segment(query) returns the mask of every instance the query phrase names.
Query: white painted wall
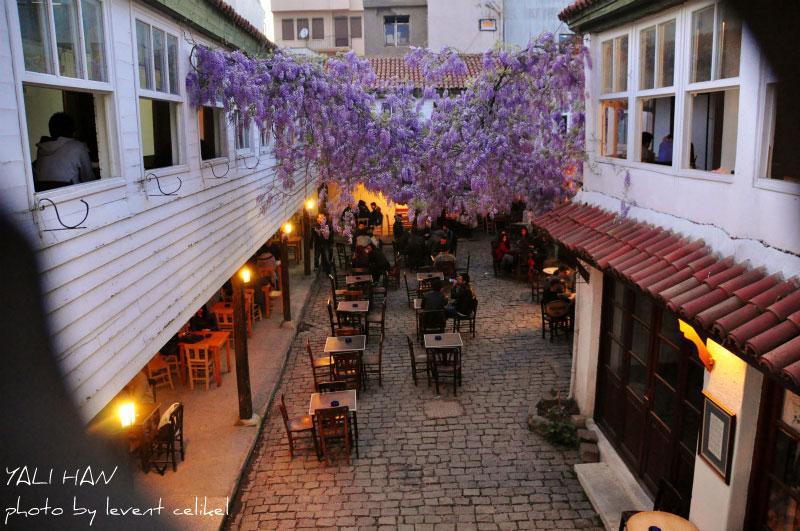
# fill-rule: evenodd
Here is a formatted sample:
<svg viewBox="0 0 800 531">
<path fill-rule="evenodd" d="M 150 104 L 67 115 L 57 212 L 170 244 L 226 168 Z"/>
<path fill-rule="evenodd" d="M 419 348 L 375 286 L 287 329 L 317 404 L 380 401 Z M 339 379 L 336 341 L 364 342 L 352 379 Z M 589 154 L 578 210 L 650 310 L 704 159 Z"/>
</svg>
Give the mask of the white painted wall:
<svg viewBox="0 0 800 531">
<path fill-rule="evenodd" d="M 12 55 L 11 37 L 0 39 L 0 175 L 0 199 L 2 207 L 36 248 L 47 316 L 56 353 L 74 397 L 87 420 L 97 413 L 183 324 L 303 202 L 304 194 L 282 197 L 262 211 L 257 199 L 273 182 L 275 161 L 271 155 L 262 156 L 254 170 L 245 169 L 256 161 L 230 159 L 231 171 L 225 179 L 216 179 L 209 168 L 201 166 L 196 112 L 183 102 L 179 109 L 179 137 L 184 163 L 163 175 L 162 186 L 169 191 L 177 185 L 177 175 L 184 181 L 177 196 L 147 196 L 156 193 L 156 182 L 140 183 L 143 177 L 132 25 L 132 4 L 127 0 L 107 1 L 110 18 L 107 36 L 113 92 L 110 96 L 113 128 L 109 135 L 114 177 L 42 193 L 34 193 L 20 77 L 21 61 Z M 57 227 L 53 207 L 33 212 L 31 208 L 42 196 L 54 200 L 67 224 L 82 218 L 81 198 L 91 206 L 85 229 L 53 232 L 42 230 Z M 0 12 L 0 35 L 9 36 L 9 17 L 16 4 L 8 2 Z M 189 44 L 180 38 L 180 76 L 188 70 Z M 157 13 L 146 12 L 182 32 L 192 33 Z"/>
<path fill-rule="evenodd" d="M 572 367 L 570 396 L 574 398 L 579 407 L 581 414 L 592 417 L 594 413 L 599 353 L 599 347 L 603 285 L 603 272 L 588 265 L 584 264 L 589 274 L 589 282 L 584 281 L 580 275 L 576 275 L 576 300 L 580 302 L 576 305 L 573 345 Z"/>
<path fill-rule="evenodd" d="M 568 0 L 502 0 L 505 23 L 504 35 L 506 44 L 522 47 L 526 47 L 530 39 L 547 32 L 557 35 L 561 33 L 571 33 L 568 27 L 558 19 L 557 14 L 572 1 Z"/>
<path fill-rule="evenodd" d="M 438 51 L 446 47 L 452 47 L 463 53 L 481 53 L 492 48 L 496 43 L 502 41 L 502 9 L 498 1 L 476 0 L 428 0 L 427 4 L 428 22 L 428 45 L 431 50 Z M 479 31 L 479 19 L 492 18 L 497 20 L 497 31 Z"/>
<path fill-rule="evenodd" d="M 236 12 L 249 21 L 254 26 L 263 33 L 266 28 L 266 16 L 267 10 L 263 4 L 262 0 L 226 0 L 227 3 L 236 10 Z"/>
</svg>

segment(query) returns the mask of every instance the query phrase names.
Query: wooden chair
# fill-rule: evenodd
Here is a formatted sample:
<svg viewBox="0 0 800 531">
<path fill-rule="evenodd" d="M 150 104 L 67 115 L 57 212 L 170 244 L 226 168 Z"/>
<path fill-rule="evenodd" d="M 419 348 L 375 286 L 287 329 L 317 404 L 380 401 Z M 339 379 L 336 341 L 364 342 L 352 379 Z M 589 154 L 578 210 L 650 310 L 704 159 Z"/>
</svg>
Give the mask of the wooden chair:
<svg viewBox="0 0 800 531">
<path fill-rule="evenodd" d="M 418 289 L 410 289 L 407 277 L 404 273 L 403 277 L 407 294 L 407 302 L 409 308 L 413 308 L 413 302 L 415 298 L 419 298 Z"/>
<path fill-rule="evenodd" d="M 185 459 L 185 452 L 183 438 L 183 404 L 178 402 L 172 404 L 164 413 L 160 420 L 157 433 L 150 444 L 150 456 L 147 464 L 154 467 L 159 474 L 163 475 L 169 465 L 172 465 L 173 471 L 177 470 L 176 452 L 180 453 L 181 462 Z"/>
<path fill-rule="evenodd" d="M 662 477 L 659 481 L 654 503 L 653 511 L 662 511 L 671 513 L 688 519 L 689 511 L 689 503 L 667 479 Z M 642 511 L 622 511 L 620 518 L 620 522 L 619 531 L 625 531 L 629 518 Z"/>
<path fill-rule="evenodd" d="M 185 344 L 185 349 L 188 371 L 190 389 L 194 389 L 194 385 L 195 381 L 203 382 L 207 391 L 209 387 L 209 382 L 213 380 L 214 376 L 214 359 L 212 353 L 208 348 L 190 344 Z"/>
<path fill-rule="evenodd" d="M 418 311 L 420 340 L 421 342 L 425 334 L 440 334 L 444 332 L 446 324 L 446 316 L 444 310 L 423 310 L 419 312 Z"/>
<path fill-rule="evenodd" d="M 428 349 L 427 352 L 428 363 L 431 369 L 435 385 L 437 396 L 439 393 L 439 385 L 440 379 L 443 381 L 448 378 L 452 378 L 453 384 L 453 395 L 457 396 L 457 387 L 461 385 L 462 381 L 461 364 L 461 348 L 445 349 L 438 349 Z"/>
<path fill-rule="evenodd" d="M 374 325 L 379 328 L 382 337 L 385 331 L 385 319 L 388 300 L 385 295 L 380 301 L 375 301 L 369 308 L 377 310 L 369 313 L 368 313 L 365 324 L 367 329 L 367 336 Z"/>
<path fill-rule="evenodd" d="M 336 242 L 335 245 L 339 267 L 340 270 L 347 270 L 350 266 L 350 258 L 348 250 L 348 246 L 342 242 Z"/>
<path fill-rule="evenodd" d="M 363 386 L 361 355 L 357 352 L 341 352 L 332 355 L 333 361 L 333 376 L 335 381 L 343 382 L 347 385 L 346 389 L 354 389 L 357 391 Z"/>
<path fill-rule="evenodd" d="M 253 321 L 261 321 L 263 317 L 260 305 L 255 302 L 255 288 L 245 288 L 245 293 L 246 299 L 250 299 L 249 300 L 248 308 Z"/>
<path fill-rule="evenodd" d="M 540 302 L 544 293 L 545 287 L 543 277 L 541 272 L 534 268 L 528 272 L 529 277 L 531 286 L 531 302 Z"/>
<path fill-rule="evenodd" d="M 328 464 L 331 462 L 331 457 L 336 453 L 341 456 L 342 452 L 350 464 L 350 457 L 352 441 L 351 425 L 349 417 L 349 409 L 346 405 L 338 407 L 328 408 L 316 410 L 314 414 L 315 427 L 319 446 L 319 451 Z M 334 451 L 338 445 L 340 449 L 335 453 Z"/>
<path fill-rule="evenodd" d="M 315 389 L 319 392 L 318 386 L 319 388 L 318 376 L 327 376 L 327 380 L 332 379 L 332 362 L 330 356 L 326 356 L 322 358 L 315 358 L 312 352 L 310 342 L 307 338 L 307 351 L 311 366 Z"/>
<path fill-rule="evenodd" d="M 174 387 L 171 375 L 171 370 L 170 366 L 158 352 L 146 365 L 146 371 L 149 383 L 154 389 L 165 385 L 169 385 L 170 389 L 174 389 Z"/>
<path fill-rule="evenodd" d="M 435 270 L 443 273 L 445 279 L 455 278 L 456 272 L 456 261 L 441 261 L 441 260 L 435 264 L 434 268 Z"/>
<path fill-rule="evenodd" d="M 285 396 L 281 393 L 281 401 L 278 407 L 282 416 L 287 434 L 289 448 L 290 458 L 294 458 L 294 438 L 299 435 L 307 435 L 311 438 L 316 450 L 316 441 L 314 437 L 314 429 L 312 417 L 307 415 L 296 417 L 289 417 L 285 403 Z"/>
<path fill-rule="evenodd" d="M 460 332 L 460 326 L 462 321 L 467 321 L 471 335 L 474 339 L 476 332 L 476 316 L 478 304 L 478 300 L 473 297 L 470 314 L 466 315 L 457 312 L 453 318 L 453 332 Z"/>
<path fill-rule="evenodd" d="M 173 372 L 176 377 L 181 377 L 183 369 L 182 364 L 179 353 L 172 354 L 166 355 L 160 352 L 158 353 L 165 362 L 166 362 L 170 369 L 171 375 Z"/>
<path fill-rule="evenodd" d="M 406 336 L 408 344 L 413 379 L 415 387 L 417 384 L 417 374 L 420 373 L 425 372 L 428 380 L 428 385 L 430 385 L 431 374 L 429 365 L 427 355 L 423 354 L 416 354 L 414 350 L 413 342 L 410 336 Z M 420 368 L 420 364 L 422 364 Z"/>
<path fill-rule="evenodd" d="M 549 331 L 551 343 L 560 330 L 566 335 L 570 327 L 570 303 L 559 299 L 551 301 L 546 304 L 541 303 L 542 327 L 542 338 L 546 338 L 546 331 Z"/>
<path fill-rule="evenodd" d="M 330 392 L 344 391 L 348 389 L 348 383 L 341 381 L 328 381 L 324 382 L 319 382 L 317 385 L 317 392 L 321 393 Z"/>
<path fill-rule="evenodd" d="M 457 268 L 456 271 L 456 275 L 460 275 L 464 273 L 465 273 L 469 274 L 471 261 L 471 255 L 469 252 L 467 258 L 466 262 L 466 266 L 463 268 Z"/>
<path fill-rule="evenodd" d="M 378 378 L 379 387 L 382 387 L 382 359 L 384 340 L 384 333 L 381 332 L 378 352 L 377 354 L 369 353 L 364 354 L 363 361 L 364 381 L 367 382 L 369 374 L 377 374 Z"/>
<path fill-rule="evenodd" d="M 327 307 L 331 329 L 332 336 L 360 335 L 364 332 L 361 328 L 345 326 L 341 325 L 338 319 L 338 311 L 335 318 L 334 316 L 334 312 L 331 300 L 329 298 L 327 302 Z"/>
</svg>

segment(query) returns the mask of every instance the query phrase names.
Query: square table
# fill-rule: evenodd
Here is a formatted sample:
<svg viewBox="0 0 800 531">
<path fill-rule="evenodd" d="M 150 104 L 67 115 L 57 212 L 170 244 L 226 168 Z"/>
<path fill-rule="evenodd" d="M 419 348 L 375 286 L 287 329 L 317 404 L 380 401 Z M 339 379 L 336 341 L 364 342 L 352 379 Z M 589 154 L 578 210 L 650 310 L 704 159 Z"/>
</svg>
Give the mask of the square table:
<svg viewBox="0 0 800 531">
<path fill-rule="evenodd" d="M 343 352 L 347 352 L 364 351 L 366 346 L 366 335 L 355 335 L 353 336 L 336 337 L 332 336 L 327 337 L 324 348 L 324 352 L 327 354 L 333 354 Z M 348 343 L 346 340 L 352 340 Z"/>
<path fill-rule="evenodd" d="M 358 301 L 340 301 L 337 306 L 337 312 L 347 313 L 362 314 L 366 314 L 369 309 L 369 301 L 365 300 Z"/>
<path fill-rule="evenodd" d="M 424 334 L 424 345 L 426 349 L 436 349 L 438 348 L 442 349 L 463 348 L 463 342 L 460 333 L 456 332 L 454 333 L 428 334 Z M 436 337 L 440 337 L 442 339 L 436 339 Z"/>
<path fill-rule="evenodd" d="M 417 311 L 422 310 L 422 305 L 423 299 L 421 298 L 417 298 L 413 299 L 413 309 Z"/>
<path fill-rule="evenodd" d="M 372 275 L 366 274 L 359 274 L 355 275 L 346 275 L 345 279 L 346 285 L 352 285 L 364 283 L 372 283 L 373 279 Z"/>
<path fill-rule="evenodd" d="M 308 414 L 313 417 L 316 410 L 332 408 L 331 402 L 335 401 L 339 402 L 337 407 L 347 406 L 352 415 L 356 454 L 358 458 L 358 438 L 357 415 L 357 394 L 356 390 L 339 391 L 324 393 L 312 393 L 310 400 Z"/>
<path fill-rule="evenodd" d="M 417 273 L 416 277 L 418 282 L 431 279 L 436 278 L 444 279 L 444 273 L 439 271 L 434 272 L 425 272 Z"/>
</svg>

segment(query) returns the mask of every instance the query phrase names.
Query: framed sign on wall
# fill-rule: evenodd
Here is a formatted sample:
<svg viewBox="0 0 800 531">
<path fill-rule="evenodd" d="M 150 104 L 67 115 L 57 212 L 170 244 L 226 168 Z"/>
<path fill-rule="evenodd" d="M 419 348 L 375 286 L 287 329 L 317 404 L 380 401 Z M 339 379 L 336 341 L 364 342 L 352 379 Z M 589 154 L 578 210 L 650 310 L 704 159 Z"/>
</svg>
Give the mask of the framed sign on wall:
<svg viewBox="0 0 800 531">
<path fill-rule="evenodd" d="M 496 19 L 490 18 L 484 19 L 479 19 L 479 31 L 497 31 L 497 23 Z"/>
<path fill-rule="evenodd" d="M 731 466 L 735 431 L 735 414 L 720 404 L 708 392 L 702 391 L 705 396 L 698 450 L 699 455 L 722 477 L 726 484 L 730 483 Z"/>
</svg>

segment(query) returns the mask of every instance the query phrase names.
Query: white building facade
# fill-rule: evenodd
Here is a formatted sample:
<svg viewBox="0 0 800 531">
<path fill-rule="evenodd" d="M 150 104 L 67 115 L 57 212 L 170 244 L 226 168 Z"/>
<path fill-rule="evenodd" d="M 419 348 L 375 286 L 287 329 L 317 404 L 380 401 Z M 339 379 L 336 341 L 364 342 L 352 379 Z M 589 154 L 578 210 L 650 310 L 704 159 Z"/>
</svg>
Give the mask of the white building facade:
<svg viewBox="0 0 800 531">
<path fill-rule="evenodd" d="M 121 0 L 84 0 L 70 4 L 32 1 L 6 2 L 0 13 L 0 71 L 0 110 L 0 165 L 3 171 L 2 206 L 37 249 L 45 307 L 55 352 L 75 400 L 87 420 L 101 409 L 302 203 L 304 195 L 288 191 L 263 208 L 258 199 L 273 185 L 275 161 L 267 139 L 254 125 L 224 115 L 221 109 L 210 107 L 195 109 L 189 103 L 185 85 L 193 42 L 216 46 L 240 46 L 254 53 L 272 46 L 255 28 L 211 2 L 198 3 L 197 11 L 182 13 L 181 20 L 212 20 L 206 27 L 180 21 L 164 3 Z M 59 175 L 34 173 L 39 141 L 48 135 L 48 119 L 56 112 L 66 112 L 77 123 L 76 137 L 88 145 L 94 175 L 87 181 L 64 186 Z"/>
<path fill-rule="evenodd" d="M 503 39 L 506 44 L 524 48 L 531 40 L 546 32 L 558 37 L 565 38 L 572 35 L 566 24 L 558 19 L 558 13 L 569 4 L 569 0 L 503 0 L 502 5 L 505 22 L 503 33 Z"/>
<path fill-rule="evenodd" d="M 582 413 L 592 417 L 600 432 L 602 457 L 641 492 L 653 497 L 665 482 L 676 488 L 685 503 L 685 515 L 702 530 L 789 529 L 799 525 L 796 488 L 800 439 L 798 383 L 793 374 L 800 362 L 800 296 L 796 279 L 800 269 L 800 172 L 780 119 L 784 93 L 748 29 L 724 3 L 704 1 L 632 2 L 602 0 L 575 3 L 560 14 L 589 46 L 593 67 L 587 70 L 586 158 L 583 188 L 571 205 L 544 216 L 536 223 L 585 266 L 589 276 L 577 284 L 572 391 Z M 687 323 L 700 337 L 694 344 L 681 332 Z"/>
<path fill-rule="evenodd" d="M 459 0 L 455 1 L 441 0 L 428 0 L 427 4 L 428 28 L 428 47 L 437 52 L 446 47 L 456 48 L 459 52 L 469 54 L 482 53 L 493 48 L 495 44 L 502 41 L 503 29 L 503 19 L 502 6 L 500 2 L 480 0 Z"/>
<path fill-rule="evenodd" d="M 328 55 L 346 52 L 351 50 L 360 56 L 364 56 L 364 43 L 363 0 L 272 0 L 271 5 L 275 42 L 279 47 L 301 52 L 310 52 Z"/>
</svg>

